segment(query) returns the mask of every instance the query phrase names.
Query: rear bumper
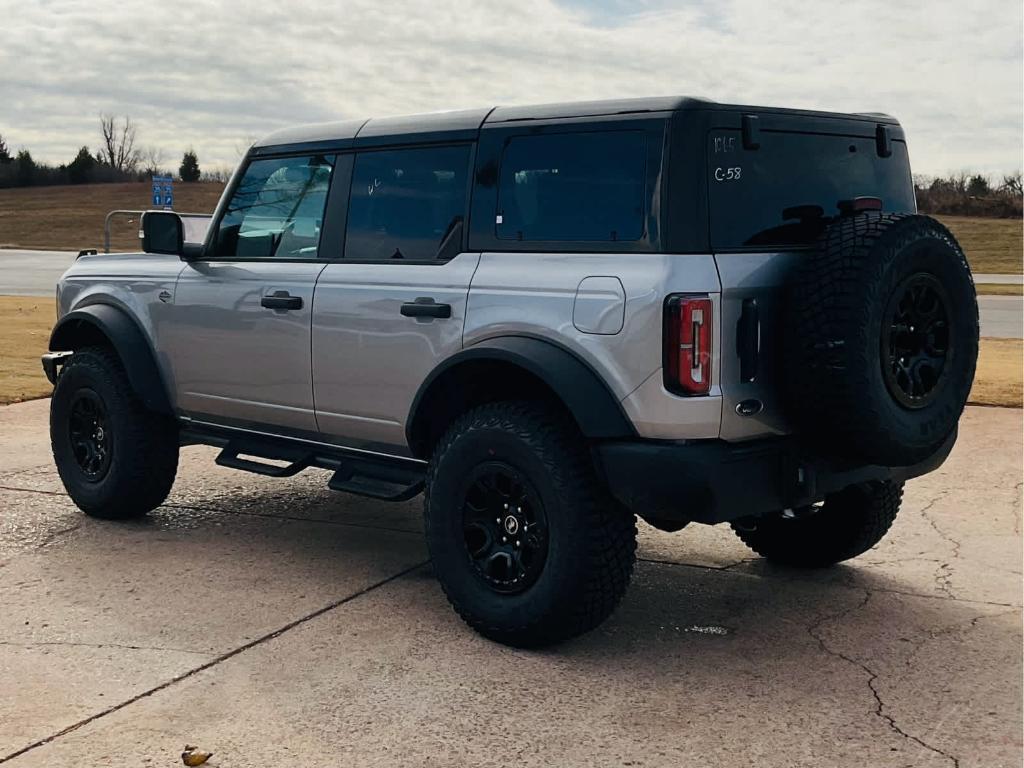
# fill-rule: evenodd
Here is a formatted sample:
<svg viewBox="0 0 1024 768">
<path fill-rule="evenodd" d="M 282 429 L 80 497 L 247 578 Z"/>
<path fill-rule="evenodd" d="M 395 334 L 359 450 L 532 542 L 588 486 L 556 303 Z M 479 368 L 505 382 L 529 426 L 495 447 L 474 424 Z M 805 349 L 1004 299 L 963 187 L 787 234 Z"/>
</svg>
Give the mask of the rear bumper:
<svg viewBox="0 0 1024 768">
<path fill-rule="evenodd" d="M 930 472 L 942 464 L 957 439 L 954 431 L 938 451 L 923 462 L 905 467 L 890 467 L 847 463 L 808 454 L 796 440 L 786 438 L 739 443 L 711 440 L 676 443 L 645 441 L 607 442 L 594 447 L 598 461 L 612 495 L 633 512 L 643 517 L 714 524 L 818 502 L 826 495 L 856 483 L 883 480 L 904 480 Z"/>
</svg>

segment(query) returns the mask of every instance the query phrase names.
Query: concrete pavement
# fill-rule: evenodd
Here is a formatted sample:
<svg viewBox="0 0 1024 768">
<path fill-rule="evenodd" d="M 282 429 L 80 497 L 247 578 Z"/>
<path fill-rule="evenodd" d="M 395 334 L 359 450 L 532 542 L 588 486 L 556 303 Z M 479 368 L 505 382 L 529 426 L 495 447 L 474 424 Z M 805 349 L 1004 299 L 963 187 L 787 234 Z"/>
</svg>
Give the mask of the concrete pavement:
<svg viewBox="0 0 1024 768">
<path fill-rule="evenodd" d="M 827 572 L 802 572 L 766 566 L 725 528 L 694 527 L 669 535 L 641 525 L 640 559 L 631 589 L 618 613 L 597 631 L 556 649 L 530 653 L 495 645 L 470 632 L 449 609 L 427 566 L 417 500 L 391 505 L 330 493 L 321 471 L 276 481 L 214 466 L 211 448 L 184 448 L 179 477 L 168 503 L 142 523 L 107 523 L 84 518 L 67 500 L 50 463 L 45 426 L 46 400 L 0 408 L 0 762 L 13 766 L 174 765 L 186 741 L 215 751 L 211 766 L 631 765 L 638 766 L 1017 766 L 1021 765 L 1021 410 L 968 408 L 954 454 L 938 472 L 909 484 L 903 510 L 888 538 L 869 554 Z"/>
</svg>

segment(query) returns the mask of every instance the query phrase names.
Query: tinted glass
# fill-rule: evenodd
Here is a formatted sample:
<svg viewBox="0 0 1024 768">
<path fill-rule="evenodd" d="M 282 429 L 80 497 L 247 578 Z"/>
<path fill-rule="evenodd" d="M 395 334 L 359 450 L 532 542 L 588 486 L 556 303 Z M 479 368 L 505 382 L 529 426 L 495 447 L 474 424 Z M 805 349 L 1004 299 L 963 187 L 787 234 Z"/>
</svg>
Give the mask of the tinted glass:
<svg viewBox="0 0 1024 768">
<path fill-rule="evenodd" d="M 743 150 L 740 131 L 719 130 L 710 132 L 707 155 L 712 247 L 717 249 L 740 248 L 767 248 L 808 244 L 814 241 L 826 223 L 837 214 L 839 201 L 863 196 L 880 198 L 886 211 L 915 211 L 915 203 L 905 142 L 893 141 L 891 157 L 878 157 L 874 139 L 824 135 L 762 132 L 759 150 Z"/>
<path fill-rule="evenodd" d="M 250 164 L 232 197 L 225 214 L 219 224 L 215 244 L 216 255 L 220 257 L 251 258 L 316 258 L 324 209 L 334 164 L 334 156 L 313 155 L 309 156 L 256 160 Z"/>
<path fill-rule="evenodd" d="M 611 131 L 512 137 L 507 144 L 501 162 L 496 233 L 500 239 L 542 241 L 627 241 L 640 239 L 644 233 L 644 205 L 646 137 L 641 131 Z"/>
<path fill-rule="evenodd" d="M 470 150 L 468 146 L 456 146 L 367 152 L 357 155 L 354 165 L 344 258 L 358 260 L 431 260 L 451 257 L 459 253 L 466 206 L 467 182 Z"/>
</svg>

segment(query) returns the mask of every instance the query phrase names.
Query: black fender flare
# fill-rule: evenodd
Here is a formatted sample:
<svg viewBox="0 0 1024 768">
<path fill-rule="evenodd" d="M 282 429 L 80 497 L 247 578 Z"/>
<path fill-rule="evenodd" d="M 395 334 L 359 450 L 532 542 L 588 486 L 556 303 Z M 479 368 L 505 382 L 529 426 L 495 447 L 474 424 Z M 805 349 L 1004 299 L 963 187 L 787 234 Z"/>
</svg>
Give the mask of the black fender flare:
<svg viewBox="0 0 1024 768">
<path fill-rule="evenodd" d="M 418 456 L 423 453 L 422 437 L 425 418 L 424 407 L 434 386 L 447 374 L 453 373 L 459 366 L 478 361 L 496 361 L 517 366 L 541 381 L 560 399 L 577 423 L 584 436 L 593 439 L 630 438 L 636 434 L 619 401 L 592 368 L 571 352 L 556 344 L 532 337 L 518 336 L 504 336 L 484 340 L 459 352 L 440 363 L 421 384 L 412 403 L 406 423 L 406 437 L 409 445 Z"/>
<path fill-rule="evenodd" d="M 50 351 L 71 351 L 85 345 L 82 339 L 93 338 L 96 331 L 108 340 L 124 366 L 131 387 L 149 410 L 169 415 L 173 414 L 166 388 L 149 341 L 135 320 L 126 312 L 110 304 L 93 304 L 71 311 L 61 318 L 51 333 L 49 347 Z"/>
</svg>

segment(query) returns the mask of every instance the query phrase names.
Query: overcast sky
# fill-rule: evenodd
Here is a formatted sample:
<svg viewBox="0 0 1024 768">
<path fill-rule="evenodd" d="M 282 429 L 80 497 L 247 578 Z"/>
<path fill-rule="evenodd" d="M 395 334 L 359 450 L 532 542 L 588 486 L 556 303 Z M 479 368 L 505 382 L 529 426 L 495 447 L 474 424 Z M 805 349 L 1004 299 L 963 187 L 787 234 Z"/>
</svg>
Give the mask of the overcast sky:
<svg viewBox="0 0 1024 768">
<path fill-rule="evenodd" d="M 907 131 L 914 171 L 932 174 L 971 168 L 995 174 L 1022 166 L 1022 0 L 816 0 L 696 0 L 279 0 L 272 2 L 201 0 L 0 0 L 0 133 L 12 148 L 28 148 L 38 160 L 68 162 L 83 143 L 98 148 L 98 112 L 130 113 L 139 124 L 138 144 L 159 146 L 176 167 L 184 148 L 194 145 L 203 167 L 233 166 L 247 141 L 286 124 L 490 105 L 664 94 L 698 95 L 721 101 L 840 110 L 884 111 L 898 116 Z"/>
</svg>

